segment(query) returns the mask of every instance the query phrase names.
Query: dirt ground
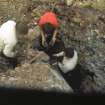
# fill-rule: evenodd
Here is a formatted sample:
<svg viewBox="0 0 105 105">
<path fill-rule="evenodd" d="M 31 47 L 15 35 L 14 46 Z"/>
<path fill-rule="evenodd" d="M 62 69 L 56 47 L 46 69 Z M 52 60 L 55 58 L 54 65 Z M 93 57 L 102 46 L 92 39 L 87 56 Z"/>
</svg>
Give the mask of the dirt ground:
<svg viewBox="0 0 105 105">
<path fill-rule="evenodd" d="M 31 20 L 29 24 L 30 28 L 29 33 L 27 37 L 27 39 L 20 38 L 18 47 L 16 48 L 19 49 L 18 60 L 20 61 L 20 65 L 14 70 L 8 70 L 5 72 L 0 73 L 0 84 L 2 85 L 11 86 L 29 87 L 34 88 L 36 87 L 37 89 L 46 87 L 51 87 L 52 81 L 51 84 L 48 86 L 45 85 L 46 79 L 51 77 L 51 74 L 48 78 L 47 75 L 49 75 L 49 71 L 46 68 L 47 64 L 41 66 L 36 63 L 41 62 L 43 61 L 41 60 L 38 61 L 38 58 L 34 64 L 29 64 L 30 59 L 31 60 L 38 53 L 31 49 L 31 45 L 32 41 L 39 33 L 39 28 L 35 23 L 39 18 L 46 10 L 50 10 L 54 11 L 57 15 L 60 25 L 60 33 L 62 36 L 65 43 L 66 47 L 70 46 L 75 48 L 78 52 L 79 57 L 79 61 L 78 61 L 82 66 L 85 69 L 81 69 L 82 73 L 86 70 L 90 70 L 88 71 L 95 73 L 94 80 L 92 80 L 90 75 L 86 75 L 81 82 L 79 90 L 85 93 L 90 92 L 98 91 L 101 92 L 105 92 L 105 64 L 105 56 L 104 58 L 105 52 L 105 12 L 93 8 L 89 6 L 82 7 L 80 6 L 76 6 L 76 4 L 73 6 L 68 6 L 64 4 L 61 4 L 56 1 L 51 3 L 46 0 L 43 2 L 33 1 L 29 7 L 27 7 L 27 13 L 25 14 L 29 14 L 31 16 Z M 44 70 L 45 67 L 45 71 L 43 73 L 42 69 Z M 68 89 L 67 87 L 65 90 Z M 44 58 L 47 59 L 49 58 Z M 35 78 L 38 77 L 37 79 Z M 43 81 L 41 82 L 38 81 Z M 48 88 L 46 89 L 49 90 Z"/>
</svg>

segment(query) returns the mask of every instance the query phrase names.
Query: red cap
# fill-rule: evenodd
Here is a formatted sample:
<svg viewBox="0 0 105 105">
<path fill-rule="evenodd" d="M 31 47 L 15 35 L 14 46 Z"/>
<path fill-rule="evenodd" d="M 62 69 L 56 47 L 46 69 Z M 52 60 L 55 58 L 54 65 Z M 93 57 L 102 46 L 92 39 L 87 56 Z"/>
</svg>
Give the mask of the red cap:
<svg viewBox="0 0 105 105">
<path fill-rule="evenodd" d="M 54 27 L 58 27 L 59 24 L 58 23 L 56 15 L 52 12 L 47 12 L 43 15 L 42 15 L 40 19 L 38 24 L 39 26 L 43 26 L 44 24 L 49 23 L 53 25 Z"/>
</svg>

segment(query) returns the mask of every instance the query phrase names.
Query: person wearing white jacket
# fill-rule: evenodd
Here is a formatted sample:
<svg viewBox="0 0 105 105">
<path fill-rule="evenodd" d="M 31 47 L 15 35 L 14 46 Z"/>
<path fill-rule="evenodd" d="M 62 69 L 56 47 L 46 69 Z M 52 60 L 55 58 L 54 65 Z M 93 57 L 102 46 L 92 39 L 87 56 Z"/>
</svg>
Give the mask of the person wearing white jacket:
<svg viewBox="0 0 105 105">
<path fill-rule="evenodd" d="M 59 67 L 62 71 L 62 72 L 66 73 L 73 70 L 76 66 L 78 61 L 78 56 L 77 51 L 72 48 L 68 47 L 69 48 L 65 48 L 65 50 L 60 52 L 61 53 L 59 53 L 52 55 L 58 57 L 58 61 L 57 62 L 59 63 L 57 63 Z"/>
<path fill-rule="evenodd" d="M 16 22 L 12 20 L 9 20 L 7 21 L 0 26 L 0 53 L 3 53 L 4 56 L 8 58 L 14 58 L 16 55 L 16 51 L 15 53 L 14 49 L 18 41 L 18 35 L 23 35 L 24 33 L 24 35 L 28 33 L 28 27 L 26 23 L 22 22 L 17 22 L 16 24 Z"/>
<path fill-rule="evenodd" d="M 3 51 L 3 54 L 8 57 L 14 57 L 15 55 L 15 53 L 13 51 L 14 46 L 17 44 L 16 29 L 15 31 L 16 22 L 14 21 L 8 20 L 10 21 L 5 22 L 0 28 L 0 40 L 1 44 L 0 42 L 1 47 L 0 45 L 0 51 L 4 50 Z"/>
</svg>

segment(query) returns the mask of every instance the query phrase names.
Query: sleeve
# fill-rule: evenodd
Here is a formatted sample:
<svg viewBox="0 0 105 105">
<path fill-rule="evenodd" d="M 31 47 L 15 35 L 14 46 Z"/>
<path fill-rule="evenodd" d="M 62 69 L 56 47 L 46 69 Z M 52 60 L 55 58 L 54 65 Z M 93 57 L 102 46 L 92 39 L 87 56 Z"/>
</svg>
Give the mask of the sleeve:
<svg viewBox="0 0 105 105">
<path fill-rule="evenodd" d="M 44 49 L 41 47 L 41 45 L 39 37 L 37 38 L 35 38 L 32 42 L 32 48 L 35 50 L 39 50 L 40 51 Z"/>
<path fill-rule="evenodd" d="M 13 58 L 11 57 L 14 57 L 16 55 L 14 51 L 13 53 L 13 50 L 15 46 L 16 45 L 12 43 L 10 44 L 5 45 L 3 52 L 5 56 Z"/>
</svg>

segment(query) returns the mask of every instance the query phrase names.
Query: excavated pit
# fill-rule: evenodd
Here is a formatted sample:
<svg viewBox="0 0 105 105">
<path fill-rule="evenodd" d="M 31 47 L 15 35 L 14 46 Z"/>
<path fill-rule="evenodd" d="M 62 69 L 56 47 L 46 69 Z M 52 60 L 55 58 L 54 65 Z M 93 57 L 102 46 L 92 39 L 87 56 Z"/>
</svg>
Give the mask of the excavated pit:
<svg viewBox="0 0 105 105">
<path fill-rule="evenodd" d="M 35 53 L 31 48 L 32 39 L 38 35 L 39 33 L 39 28 L 32 23 L 34 19 L 34 23 L 35 22 L 38 20 L 42 13 L 43 13 L 47 10 L 53 10 L 57 14 L 59 22 L 60 22 L 60 28 L 61 34 L 63 38 L 62 38 L 65 43 L 66 47 L 70 47 L 69 46 L 73 47 L 78 51 L 79 59 L 78 64 L 81 65 L 76 68 L 75 69 L 75 70 L 70 73 L 66 75 L 65 75 L 62 73 L 61 73 L 70 86 L 73 88 L 74 92 L 81 93 L 86 93 L 99 92 L 104 93 L 105 91 L 105 65 L 105 61 L 104 57 L 105 53 L 105 36 L 104 38 L 105 33 L 104 28 L 105 30 L 105 13 L 104 11 L 100 11 L 89 7 L 87 8 L 72 7 L 68 7 L 65 5 L 61 5 L 57 4 L 56 6 L 52 5 L 50 4 L 52 3 L 44 3 L 42 4 L 37 2 L 33 2 L 32 6 L 29 6 L 31 7 L 26 9 L 28 9 L 28 13 L 31 12 L 32 17 L 32 21 L 30 22 L 31 34 L 27 36 L 28 38 L 27 40 L 22 38 L 20 38 L 18 47 L 16 48 L 19 49 L 18 59 L 19 63 L 18 67 L 20 67 L 24 64 L 29 62 L 35 55 Z M 7 71 L 8 72 L 10 70 L 3 71 L 5 76 L 6 72 Z M 33 54 L 31 53 L 34 52 Z"/>
</svg>

